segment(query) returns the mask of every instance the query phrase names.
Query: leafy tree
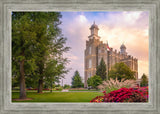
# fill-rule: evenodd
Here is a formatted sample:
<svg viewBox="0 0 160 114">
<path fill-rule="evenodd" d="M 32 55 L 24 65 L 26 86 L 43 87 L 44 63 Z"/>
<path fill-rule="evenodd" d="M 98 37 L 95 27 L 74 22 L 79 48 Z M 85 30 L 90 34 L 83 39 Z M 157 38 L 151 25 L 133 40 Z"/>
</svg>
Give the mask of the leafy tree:
<svg viewBox="0 0 160 114">
<path fill-rule="evenodd" d="M 66 84 L 65 84 L 63 88 L 66 89 L 72 88 L 71 87 L 71 86 Z"/>
<path fill-rule="evenodd" d="M 35 14 L 35 18 L 34 19 L 36 23 L 38 34 L 39 40 L 37 40 L 38 44 L 37 52 L 39 52 L 35 55 L 37 56 L 36 61 L 36 63 L 38 67 L 36 71 L 36 75 L 37 75 L 39 79 L 38 84 L 38 93 L 42 93 L 43 88 L 43 84 L 45 76 L 49 77 L 51 77 L 51 75 L 48 76 L 45 74 L 49 72 L 51 73 L 49 74 L 55 74 L 59 75 L 59 76 L 64 73 L 61 73 L 65 71 L 61 67 L 65 68 L 63 62 L 66 63 L 67 61 L 68 60 L 62 57 L 63 53 L 69 50 L 69 47 L 67 47 L 64 45 L 66 42 L 66 38 L 64 38 L 61 32 L 61 29 L 58 27 L 61 23 L 62 22 L 58 19 L 61 18 L 61 14 L 57 12 L 53 12 L 51 13 L 43 13 Z M 48 71 L 46 70 L 51 68 L 48 67 L 54 67 L 52 66 L 57 67 L 55 68 L 56 70 L 50 71 L 46 72 Z M 55 66 L 55 61 L 57 61 L 56 63 L 61 65 L 57 65 L 60 67 Z M 58 67 L 59 68 L 59 73 L 57 73 L 57 69 Z M 56 77 L 57 80 L 61 78 L 60 77 L 58 78 Z M 60 69 L 63 70 L 64 71 L 61 71 L 60 70 Z M 52 72 L 54 71 L 56 72 L 54 73 Z M 56 76 L 54 75 L 52 75 L 54 77 Z M 53 63 L 54 60 L 54 64 Z"/>
<path fill-rule="evenodd" d="M 87 80 L 87 82 L 88 86 L 92 86 L 92 87 L 97 89 L 97 86 L 101 84 L 102 84 L 102 80 L 100 76 L 95 75 L 91 77 Z"/>
<path fill-rule="evenodd" d="M 74 76 L 72 78 L 72 88 L 76 88 L 83 87 L 83 85 L 81 77 L 78 71 L 75 71 Z"/>
<path fill-rule="evenodd" d="M 61 24 L 61 21 L 58 19 L 61 18 L 61 14 L 58 12 L 13 12 L 12 15 L 12 47 L 12 75 L 16 75 L 20 78 L 19 83 L 20 81 L 20 98 L 26 98 L 26 94 L 25 87 L 26 87 L 25 80 L 26 77 L 30 77 L 32 78 L 36 76 L 37 77 L 38 85 L 38 92 L 42 92 L 44 77 L 45 79 L 45 70 L 47 62 L 50 58 L 51 55 L 53 60 L 54 59 L 55 59 L 59 61 L 66 61 L 66 59 L 62 58 L 62 53 L 68 51 L 69 47 L 65 47 L 66 40 L 61 33 L 61 29 L 57 26 Z"/>
<path fill-rule="evenodd" d="M 127 79 L 135 79 L 134 74 L 136 73 L 130 69 L 125 63 L 121 62 L 120 63 L 116 63 L 111 69 L 109 72 L 109 78 L 111 78 L 116 79 L 117 78 L 120 82 L 122 78 Z"/>
<path fill-rule="evenodd" d="M 14 12 L 12 14 L 12 72 L 13 76 L 15 75 L 19 77 L 20 87 L 20 97 L 21 99 L 25 99 L 26 98 L 26 94 L 25 87 L 26 87 L 25 82 L 25 75 L 29 75 L 34 71 L 36 67 L 35 62 L 35 58 L 34 54 L 35 50 L 35 46 L 34 46 L 33 42 L 36 42 L 36 35 L 34 31 L 34 21 L 33 23 L 29 17 L 27 17 L 31 14 L 27 13 L 21 12 L 22 13 Z"/>
<path fill-rule="evenodd" d="M 144 73 L 141 78 L 141 83 L 139 84 L 143 87 L 148 85 L 148 78 Z"/>
<path fill-rule="evenodd" d="M 63 74 L 67 73 L 68 71 L 65 67 L 65 61 L 61 62 L 57 60 L 53 59 L 53 60 L 48 61 L 46 65 L 45 71 L 45 75 L 46 77 L 45 78 L 48 83 L 49 81 L 49 84 L 51 88 L 51 93 L 52 91 L 53 83 L 57 82 L 57 81 L 61 76 L 63 79 Z"/>
<path fill-rule="evenodd" d="M 29 87 L 36 88 L 37 88 L 38 82 L 38 77 L 33 75 L 30 75 L 25 77 L 26 83 L 26 88 L 31 88 Z"/>
<path fill-rule="evenodd" d="M 106 74 L 107 76 L 106 71 L 106 65 L 103 59 L 104 58 L 102 58 L 99 65 L 97 66 L 96 75 L 100 76 L 102 79 L 102 80 L 106 80 Z"/>
</svg>

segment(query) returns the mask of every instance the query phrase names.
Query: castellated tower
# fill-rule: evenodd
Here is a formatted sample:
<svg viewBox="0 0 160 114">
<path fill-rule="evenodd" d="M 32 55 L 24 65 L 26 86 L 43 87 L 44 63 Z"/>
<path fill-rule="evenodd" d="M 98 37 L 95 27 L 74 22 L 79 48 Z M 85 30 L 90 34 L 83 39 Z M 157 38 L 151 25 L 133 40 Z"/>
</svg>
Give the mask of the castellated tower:
<svg viewBox="0 0 160 114">
<path fill-rule="evenodd" d="M 113 48 L 109 48 L 108 42 L 107 44 L 100 41 L 100 36 L 98 36 L 98 30 L 99 30 L 98 26 L 94 22 L 92 26 L 90 27 L 91 35 L 87 37 L 90 39 L 86 41 L 86 47 L 84 55 L 85 55 L 84 59 L 85 63 L 85 72 L 84 70 L 85 78 L 84 87 L 87 87 L 87 79 L 96 74 L 96 68 L 99 64 L 102 58 L 103 58 L 106 64 L 106 68 L 107 70 L 106 72 L 108 76 L 108 72 L 114 64 L 120 62 L 124 62 L 128 67 L 129 65 L 130 69 L 136 72 L 135 74 L 135 78 L 138 79 L 138 59 L 134 58 L 130 55 L 127 55 L 126 48 L 126 47 L 123 43 L 120 47 L 120 52 L 117 52 L 117 50 L 113 50 Z M 107 76 L 106 77 L 107 79 Z"/>
</svg>

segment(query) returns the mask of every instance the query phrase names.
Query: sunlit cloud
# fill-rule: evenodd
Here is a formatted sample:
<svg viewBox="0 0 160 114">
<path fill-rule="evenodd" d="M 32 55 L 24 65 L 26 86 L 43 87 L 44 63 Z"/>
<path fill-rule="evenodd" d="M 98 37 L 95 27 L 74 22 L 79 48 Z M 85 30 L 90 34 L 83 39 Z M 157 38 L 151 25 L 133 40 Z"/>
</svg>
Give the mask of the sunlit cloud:
<svg viewBox="0 0 160 114">
<path fill-rule="evenodd" d="M 100 28 L 99 35 L 101 36 L 101 40 L 104 42 L 106 42 L 107 39 L 108 41 L 110 46 L 118 50 L 120 50 L 120 46 L 123 42 L 126 45 L 127 49 L 128 52 L 134 56 L 138 58 L 139 57 L 143 57 L 144 60 L 144 58 L 149 59 L 147 58 L 148 56 L 148 36 L 146 36 L 146 30 L 131 29 L 123 28 L 115 28 L 111 29 L 106 26 L 105 28 L 104 25 L 102 30 L 100 26 Z"/>
<path fill-rule="evenodd" d="M 131 12 L 133 13 L 127 12 L 123 12 L 122 18 L 123 17 L 124 17 L 124 21 L 128 24 L 136 24 L 136 22 L 139 18 L 142 12 Z"/>
<path fill-rule="evenodd" d="M 87 21 L 86 17 L 83 15 L 79 15 L 77 19 L 79 20 L 77 21 L 80 21 L 82 23 L 86 23 Z"/>
</svg>

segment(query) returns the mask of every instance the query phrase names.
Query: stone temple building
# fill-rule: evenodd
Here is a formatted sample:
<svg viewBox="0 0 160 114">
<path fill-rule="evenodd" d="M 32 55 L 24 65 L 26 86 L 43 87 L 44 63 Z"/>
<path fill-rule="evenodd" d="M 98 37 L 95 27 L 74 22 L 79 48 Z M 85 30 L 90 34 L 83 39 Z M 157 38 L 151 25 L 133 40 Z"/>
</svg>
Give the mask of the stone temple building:
<svg viewBox="0 0 160 114">
<path fill-rule="evenodd" d="M 138 79 L 138 59 L 133 57 L 133 56 L 127 54 L 126 49 L 126 47 L 123 43 L 120 47 L 120 52 L 116 51 L 118 50 L 113 50 L 113 48 L 110 48 L 107 41 L 107 43 L 102 43 L 104 42 L 100 41 L 100 36 L 98 36 L 98 30 L 99 30 L 98 26 L 94 22 L 92 26 L 90 27 L 91 35 L 87 37 L 90 38 L 86 41 L 85 58 L 84 56 L 85 62 L 85 68 L 84 70 L 85 74 L 84 87 L 87 87 L 87 79 L 96 74 L 96 68 L 99 64 L 102 58 L 104 59 L 106 65 L 107 73 L 108 75 L 108 72 L 114 64 L 119 62 L 123 62 L 133 71 L 135 71 L 135 78 Z"/>
</svg>

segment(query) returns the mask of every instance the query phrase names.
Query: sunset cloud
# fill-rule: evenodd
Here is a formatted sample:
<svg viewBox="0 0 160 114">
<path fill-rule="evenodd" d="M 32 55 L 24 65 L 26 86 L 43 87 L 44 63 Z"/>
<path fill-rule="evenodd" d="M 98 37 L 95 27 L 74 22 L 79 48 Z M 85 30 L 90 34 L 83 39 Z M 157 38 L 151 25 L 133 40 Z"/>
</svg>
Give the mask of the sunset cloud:
<svg viewBox="0 0 160 114">
<path fill-rule="evenodd" d="M 65 37 L 67 37 L 67 46 L 71 46 L 71 49 L 66 55 L 71 61 L 68 67 L 71 67 L 72 69 L 66 76 L 64 83 L 69 84 L 71 83 L 71 78 L 73 75 L 75 70 L 79 71 L 82 78 L 84 79 L 84 51 L 86 43 L 86 39 L 87 41 L 90 34 L 90 29 L 89 31 L 90 26 L 94 23 L 92 22 L 95 21 L 99 28 L 99 36 L 101 37 L 101 41 L 105 42 L 108 41 L 110 47 L 119 51 L 119 48 L 123 42 L 126 46 L 128 54 L 138 58 L 138 66 L 139 78 L 141 77 L 143 73 L 147 74 L 148 75 L 148 42 L 149 37 L 148 36 L 149 23 L 148 12 L 136 11 L 138 12 L 62 12 L 62 26 L 61 24 L 62 31 Z"/>
</svg>

